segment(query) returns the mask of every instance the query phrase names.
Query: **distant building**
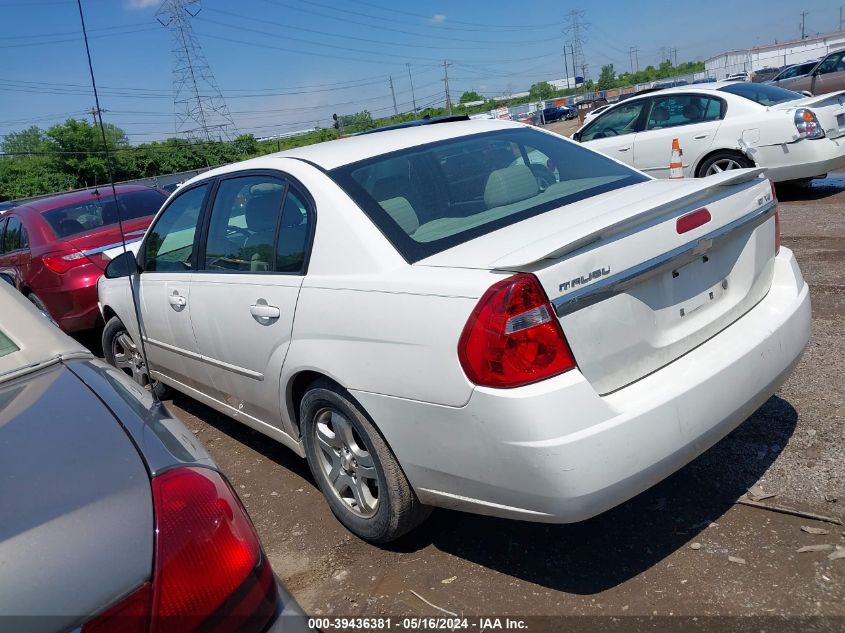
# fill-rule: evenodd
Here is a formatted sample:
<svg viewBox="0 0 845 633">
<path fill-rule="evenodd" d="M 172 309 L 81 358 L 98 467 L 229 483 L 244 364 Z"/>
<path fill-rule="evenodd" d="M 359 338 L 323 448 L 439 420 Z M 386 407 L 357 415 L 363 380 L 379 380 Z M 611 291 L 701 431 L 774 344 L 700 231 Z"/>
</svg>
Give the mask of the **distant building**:
<svg viewBox="0 0 845 633">
<path fill-rule="evenodd" d="M 720 80 L 732 74 L 745 72 L 749 73 L 766 68 L 775 68 L 799 63 L 819 58 L 835 50 L 845 47 L 845 30 L 833 33 L 750 48 L 730 51 L 720 54 L 705 61 L 706 76 Z"/>
<path fill-rule="evenodd" d="M 315 131 L 320 128 L 315 127 L 311 127 L 311 128 L 289 132 L 285 132 L 259 138 L 255 139 L 260 142 L 274 140 L 279 140 L 283 139 L 303 135 Z"/>
<path fill-rule="evenodd" d="M 547 82 L 551 85 L 557 90 L 567 89 L 574 88 L 579 85 L 583 82 L 583 78 L 579 76 L 577 77 L 570 77 L 561 79 L 551 80 Z"/>
</svg>

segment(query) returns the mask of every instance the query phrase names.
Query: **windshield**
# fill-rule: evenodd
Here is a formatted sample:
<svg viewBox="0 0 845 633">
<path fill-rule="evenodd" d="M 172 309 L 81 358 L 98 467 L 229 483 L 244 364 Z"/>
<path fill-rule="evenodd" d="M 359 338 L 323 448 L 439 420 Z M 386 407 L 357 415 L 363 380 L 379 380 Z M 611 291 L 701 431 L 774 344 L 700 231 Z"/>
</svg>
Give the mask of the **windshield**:
<svg viewBox="0 0 845 633">
<path fill-rule="evenodd" d="M 62 238 L 117 224 L 119 216 L 112 196 L 95 197 L 90 200 L 44 212 L 42 216 L 48 223 L 58 238 Z M 148 189 L 118 195 L 120 206 L 120 218 L 125 221 L 153 215 L 157 212 L 166 199 L 164 194 L 154 189 Z"/>
<path fill-rule="evenodd" d="M 745 82 L 724 86 L 718 90 L 740 96 L 765 106 L 770 106 L 795 100 L 805 98 L 802 94 L 775 86 L 757 83 Z"/>
<path fill-rule="evenodd" d="M 1 358 L 19 350 L 19 348 L 0 330 L 0 358 Z"/>
<path fill-rule="evenodd" d="M 407 261 L 413 262 L 495 230 L 573 202 L 648 180 L 645 176 L 607 158 L 554 135 L 530 129 L 516 129 L 466 136 L 398 151 L 335 169 L 329 174 L 356 202 L 393 244 Z"/>
</svg>

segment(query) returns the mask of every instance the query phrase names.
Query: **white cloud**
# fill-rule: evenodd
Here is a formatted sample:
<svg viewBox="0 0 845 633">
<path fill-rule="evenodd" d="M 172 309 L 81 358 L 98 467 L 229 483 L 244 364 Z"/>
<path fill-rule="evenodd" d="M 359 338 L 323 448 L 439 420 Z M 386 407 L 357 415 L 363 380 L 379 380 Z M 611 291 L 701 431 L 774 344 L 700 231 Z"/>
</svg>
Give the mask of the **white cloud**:
<svg viewBox="0 0 845 633">
<path fill-rule="evenodd" d="M 432 22 L 436 24 L 438 24 L 442 23 L 446 21 L 446 15 L 442 14 L 434 14 L 432 17 Z"/>
<path fill-rule="evenodd" d="M 124 5 L 127 9 L 136 10 L 140 10 L 157 7 L 160 4 L 161 0 L 125 0 Z"/>
</svg>

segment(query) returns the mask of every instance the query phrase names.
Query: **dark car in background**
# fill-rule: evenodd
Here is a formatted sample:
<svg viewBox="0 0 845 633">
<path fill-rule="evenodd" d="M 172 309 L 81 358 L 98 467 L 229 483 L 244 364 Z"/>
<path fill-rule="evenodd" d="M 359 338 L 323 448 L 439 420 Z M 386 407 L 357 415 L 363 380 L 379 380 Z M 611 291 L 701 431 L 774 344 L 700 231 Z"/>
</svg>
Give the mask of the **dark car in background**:
<svg viewBox="0 0 845 633">
<path fill-rule="evenodd" d="M 547 123 L 563 120 L 569 120 L 574 119 L 577 115 L 577 111 L 573 108 L 563 105 L 565 106 L 557 106 L 544 108 L 542 112 L 543 120 Z"/>
<path fill-rule="evenodd" d="M 0 215 L 0 272 L 9 275 L 18 289 L 43 312 L 48 313 L 65 332 L 72 332 L 94 328 L 100 316 L 97 304 L 96 282 L 110 260 L 122 247 L 118 216 L 122 219 L 127 242 L 137 242 L 167 197 L 160 189 L 138 185 L 117 185 L 117 204 L 110 186 L 55 195 L 21 202 Z"/>
<path fill-rule="evenodd" d="M 250 518 L 233 489 L 198 439 L 146 391 L 118 370 L 100 361 L 43 317 L 24 297 L 0 280 L 0 600 L 2 631 L 81 631 L 85 633 L 206 630 L 251 631 L 305 631 L 305 621 L 299 607 L 274 575 Z"/>
</svg>

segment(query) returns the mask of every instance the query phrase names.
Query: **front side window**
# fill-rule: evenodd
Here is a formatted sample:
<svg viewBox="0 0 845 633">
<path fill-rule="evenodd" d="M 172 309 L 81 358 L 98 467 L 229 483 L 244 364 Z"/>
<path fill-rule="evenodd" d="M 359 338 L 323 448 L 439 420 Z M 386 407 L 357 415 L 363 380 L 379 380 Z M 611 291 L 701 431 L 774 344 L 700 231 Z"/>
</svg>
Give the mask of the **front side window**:
<svg viewBox="0 0 845 633">
<path fill-rule="evenodd" d="M 155 188 L 118 194 L 119 211 L 112 196 L 92 195 L 90 200 L 70 205 L 44 212 L 42 215 L 58 238 L 62 238 L 96 230 L 102 227 L 114 226 L 118 223 L 118 210 L 120 214 L 120 220 L 124 221 L 155 215 L 166 200 L 166 196 Z"/>
<path fill-rule="evenodd" d="M 831 55 L 819 65 L 818 72 L 820 74 L 826 74 L 845 71 L 845 54 L 841 53 Z"/>
<path fill-rule="evenodd" d="M 559 137 L 531 129 L 509 129 L 455 138 L 401 150 L 334 169 L 329 174 L 352 198 L 393 244 L 407 261 L 413 262 L 479 236 L 580 200 L 647 180 L 644 176 L 602 155 Z"/>
<path fill-rule="evenodd" d="M 4 244 L 4 230 L 8 219 L 4 218 L 0 220 L 0 254 L 5 253 Z"/>
<path fill-rule="evenodd" d="M 178 272 L 191 270 L 194 240 L 201 209 L 209 185 L 205 183 L 188 190 L 175 197 L 159 217 L 155 224 L 149 231 L 145 240 L 145 251 L 144 263 L 145 271 L 156 272 Z"/>
<path fill-rule="evenodd" d="M 717 120 L 721 119 L 721 102 L 702 95 L 690 94 L 674 94 L 653 99 L 646 125 L 647 130 L 661 129 Z"/>
<path fill-rule="evenodd" d="M 642 100 L 631 102 L 625 102 L 604 113 L 581 133 L 580 140 L 585 141 L 614 137 L 635 132 L 638 119 L 646 101 Z"/>
</svg>

